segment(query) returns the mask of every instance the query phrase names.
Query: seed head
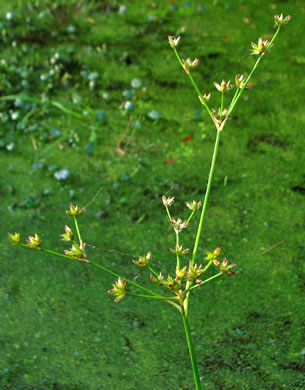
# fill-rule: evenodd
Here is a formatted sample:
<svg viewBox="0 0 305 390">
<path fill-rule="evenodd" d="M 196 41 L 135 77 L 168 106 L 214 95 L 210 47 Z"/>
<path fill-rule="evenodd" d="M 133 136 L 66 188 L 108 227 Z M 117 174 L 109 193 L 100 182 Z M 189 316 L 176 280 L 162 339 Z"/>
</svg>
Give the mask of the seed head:
<svg viewBox="0 0 305 390">
<path fill-rule="evenodd" d="M 10 240 L 12 244 L 17 245 L 20 243 L 20 233 L 16 233 L 14 234 L 8 233 L 9 237 Z"/>
<path fill-rule="evenodd" d="M 207 256 L 206 255 L 205 260 L 210 261 L 212 260 L 213 261 L 217 260 L 219 255 L 221 251 L 221 248 L 219 247 L 217 248 L 212 252 L 211 252 L 207 250 L 205 252 Z"/>
<path fill-rule="evenodd" d="M 181 36 L 176 37 L 174 36 L 168 36 L 169 43 L 172 48 L 176 48 L 174 47 L 178 46 L 179 41 L 181 37 Z"/>
<path fill-rule="evenodd" d="M 108 293 L 113 295 L 116 296 L 115 300 L 113 300 L 117 303 L 122 299 L 123 299 L 126 294 L 126 281 L 122 279 L 119 277 L 117 281 L 112 285 L 114 289 L 108 290 Z"/>
<path fill-rule="evenodd" d="M 65 225 L 64 229 L 65 231 L 66 232 L 60 235 L 62 237 L 61 240 L 62 241 L 73 241 L 74 236 L 73 233 L 72 229 L 69 226 Z"/>
<path fill-rule="evenodd" d="M 183 249 L 183 245 L 176 244 L 176 245 L 175 249 L 170 248 L 170 252 L 176 255 L 177 256 L 182 256 L 186 254 L 191 250 L 189 249 Z"/>
<path fill-rule="evenodd" d="M 176 278 L 174 279 L 179 280 L 180 280 L 184 278 L 186 273 L 186 266 L 184 266 L 181 270 L 177 264 L 176 269 Z"/>
<path fill-rule="evenodd" d="M 199 101 L 200 99 L 201 104 L 204 104 L 208 102 L 211 96 L 211 93 L 210 93 L 207 95 L 205 94 L 201 96 L 202 95 L 198 95 Z"/>
<path fill-rule="evenodd" d="M 257 44 L 253 42 L 251 44 L 252 48 L 251 53 L 253 55 L 258 55 L 262 54 L 266 52 L 267 48 L 269 48 L 269 42 L 268 40 L 264 40 L 262 39 L 264 38 L 260 37 Z"/>
<path fill-rule="evenodd" d="M 201 207 L 202 203 L 203 202 L 199 201 L 193 200 L 194 201 L 186 202 L 186 206 L 190 209 L 194 211 L 199 209 Z"/>
<path fill-rule="evenodd" d="M 230 85 L 230 79 L 227 83 L 225 80 L 222 80 L 221 84 L 219 84 L 216 82 L 214 82 L 215 87 L 216 87 L 219 92 L 224 93 L 228 91 L 234 87 L 231 83 Z"/>
<path fill-rule="evenodd" d="M 71 204 L 70 205 L 70 210 L 68 210 L 67 209 L 66 214 L 74 217 L 78 217 L 85 213 L 86 209 L 85 208 L 81 208 L 81 210 L 77 205 L 75 206 Z"/>
<path fill-rule="evenodd" d="M 183 67 L 186 73 L 189 74 L 190 72 L 191 71 L 199 65 L 199 60 L 200 59 L 196 58 L 192 61 L 189 57 L 187 60 L 182 59 L 183 65 Z"/>
<path fill-rule="evenodd" d="M 189 267 L 188 271 L 185 276 L 187 280 L 193 280 L 193 281 L 199 278 L 203 271 L 202 266 L 202 265 L 192 264 L 192 260 L 190 260 L 189 263 Z"/>
<path fill-rule="evenodd" d="M 284 18 L 283 14 L 281 13 L 280 15 L 276 15 L 274 16 L 275 22 L 275 26 L 273 27 L 281 27 L 283 25 L 287 25 L 291 18 L 291 16 L 289 15 Z"/>
<path fill-rule="evenodd" d="M 180 232 L 188 226 L 190 224 L 186 221 L 182 221 L 182 219 L 178 218 L 176 221 L 173 217 L 173 219 L 169 221 L 170 223 L 173 227 L 176 233 Z"/>
<path fill-rule="evenodd" d="M 66 250 L 63 252 L 68 256 L 69 256 L 73 257 L 77 259 L 81 259 L 86 258 L 85 247 L 86 244 L 82 242 L 79 244 L 81 245 L 73 244 L 71 248 L 72 249 Z"/>
<path fill-rule="evenodd" d="M 224 274 L 231 275 L 235 275 L 235 271 L 231 271 L 231 267 L 232 268 L 236 266 L 236 264 L 228 264 L 228 260 L 226 259 L 224 259 L 222 263 L 220 265 L 220 271 Z"/>
<path fill-rule="evenodd" d="M 36 232 L 34 236 L 29 236 L 27 242 L 27 246 L 34 249 L 40 249 L 42 242 L 39 237 L 37 233 Z"/>
<path fill-rule="evenodd" d="M 235 83 L 236 87 L 242 89 L 244 87 L 245 83 L 245 79 L 244 75 L 239 75 L 238 73 L 235 77 Z"/>
<path fill-rule="evenodd" d="M 141 256 L 138 257 L 140 258 L 136 261 L 137 260 L 133 260 L 133 263 L 139 266 L 142 266 L 143 267 L 148 265 L 151 257 L 153 253 L 149 252 L 145 255 Z"/>
<path fill-rule="evenodd" d="M 175 198 L 173 197 L 168 197 L 167 199 L 165 195 L 162 196 L 162 201 L 164 206 L 167 207 L 171 206 L 174 202 Z"/>
</svg>

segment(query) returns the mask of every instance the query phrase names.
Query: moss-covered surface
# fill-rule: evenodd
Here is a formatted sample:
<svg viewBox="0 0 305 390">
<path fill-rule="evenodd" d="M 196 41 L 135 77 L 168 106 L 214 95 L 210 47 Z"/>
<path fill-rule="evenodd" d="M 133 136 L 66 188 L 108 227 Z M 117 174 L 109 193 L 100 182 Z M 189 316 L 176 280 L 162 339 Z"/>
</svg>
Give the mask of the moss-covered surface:
<svg viewBox="0 0 305 390">
<path fill-rule="evenodd" d="M 12 246 L 8 243 L 7 232 L 21 232 L 23 240 L 35 231 L 41 235 L 44 247 L 62 251 L 68 246 L 57 240 L 65 224 L 71 222 L 64 212 L 71 201 L 82 206 L 89 205 L 80 223 L 89 258 L 131 278 L 136 277 L 149 287 L 149 276 L 130 261 L 151 250 L 154 267 L 166 273 L 173 270 L 175 260 L 167 249 L 174 246 L 174 237 L 160 199 L 164 193 L 176 197 L 174 215 L 187 216 L 184 201 L 203 198 L 216 130 L 205 113 L 168 44 L 167 34 L 182 34 L 179 51 L 183 57 L 199 57 L 201 64 L 194 77 L 204 92 L 212 92 L 212 106 L 217 106 L 219 97 L 212 81 L 233 80 L 236 73 L 249 72 L 255 60 L 249 54 L 250 42 L 273 34 L 273 14 L 292 14 L 293 20 L 284 28 L 271 51 L 262 61 L 248 89 L 222 135 L 215 176 L 202 238 L 198 249 L 203 262 L 204 250 L 221 246 L 224 256 L 238 265 L 236 277 L 220 279 L 196 291 L 191 302 L 191 322 L 203 389 L 216 389 L 301 389 L 305 387 L 304 290 L 304 196 L 305 192 L 304 151 L 304 1 L 298 1 L 213 1 L 209 2 L 149 1 L 119 3 L 115 1 L 1 1 L 1 33 L 0 92 L 2 97 L 20 94 L 39 99 L 33 102 L 17 99 L 1 101 L 0 158 L 2 173 L 0 180 L 1 213 L 0 236 L 0 388 L 7 390 L 43 389 L 71 390 L 122 389 L 126 390 L 193 389 L 192 374 L 182 323 L 178 312 L 165 304 L 128 297 L 116 305 L 107 293 L 114 279 L 83 264 Z M 194 222 L 182 235 L 185 246 L 190 247 L 197 227 Z M 117 146 L 126 153 L 117 153 Z"/>
</svg>

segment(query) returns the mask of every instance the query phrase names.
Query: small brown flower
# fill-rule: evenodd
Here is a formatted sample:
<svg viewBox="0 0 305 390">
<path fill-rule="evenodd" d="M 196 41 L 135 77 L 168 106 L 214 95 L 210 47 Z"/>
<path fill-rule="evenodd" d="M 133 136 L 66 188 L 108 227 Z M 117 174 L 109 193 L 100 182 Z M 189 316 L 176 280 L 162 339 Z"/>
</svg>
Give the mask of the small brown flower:
<svg viewBox="0 0 305 390">
<path fill-rule="evenodd" d="M 182 221 L 182 219 L 178 218 L 176 221 L 173 217 L 173 219 L 169 221 L 170 223 L 173 227 L 176 233 L 180 232 L 188 226 L 190 224 L 186 221 Z"/>
<path fill-rule="evenodd" d="M 16 233 L 14 234 L 8 233 L 9 237 L 10 240 L 12 244 L 17 245 L 20 243 L 20 233 Z"/>
<path fill-rule="evenodd" d="M 70 205 L 70 210 L 68 210 L 67 209 L 66 214 L 74 217 L 78 217 L 84 214 L 86 210 L 85 208 L 81 208 L 81 210 L 77 205 L 75 206 L 71 204 Z"/>
<path fill-rule="evenodd" d="M 191 71 L 199 65 L 199 60 L 200 59 L 196 58 L 192 61 L 189 57 L 187 60 L 182 59 L 183 65 L 183 67 L 186 73 L 189 74 L 190 72 Z"/>
<path fill-rule="evenodd" d="M 108 293 L 113 295 L 116 296 L 115 300 L 113 300 L 117 303 L 122 299 L 123 299 L 126 294 L 126 281 L 124 280 L 119 277 L 117 281 L 113 284 L 113 289 L 109 290 L 108 289 Z"/>
<path fill-rule="evenodd" d="M 140 256 L 139 255 L 139 259 L 136 261 L 137 260 L 133 260 L 133 263 L 139 266 L 147 266 L 149 263 L 150 259 L 152 255 L 151 251 L 150 253 L 149 251 L 146 255 Z"/>
<path fill-rule="evenodd" d="M 37 233 L 36 232 L 34 236 L 29 236 L 27 242 L 27 246 L 34 249 L 40 249 L 42 242 L 39 237 Z"/>
</svg>

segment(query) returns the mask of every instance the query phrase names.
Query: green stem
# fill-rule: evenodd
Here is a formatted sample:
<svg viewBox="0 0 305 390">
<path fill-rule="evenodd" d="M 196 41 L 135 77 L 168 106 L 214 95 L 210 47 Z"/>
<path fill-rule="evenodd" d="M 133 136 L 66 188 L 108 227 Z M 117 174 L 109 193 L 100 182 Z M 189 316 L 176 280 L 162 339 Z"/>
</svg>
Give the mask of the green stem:
<svg viewBox="0 0 305 390">
<path fill-rule="evenodd" d="M 47 249 L 41 248 L 40 248 L 39 249 L 39 250 L 54 255 L 74 260 L 80 260 L 73 257 L 57 252 Z M 34 249 L 25 244 L 21 243 L 19 245 L 25 248 L 32 249 Z"/>
<path fill-rule="evenodd" d="M 128 292 L 127 295 L 130 296 L 145 298 L 150 299 L 155 299 L 164 300 L 166 301 L 170 299 L 174 299 L 171 297 L 165 297 L 150 295 L 140 294 L 132 293 Z"/>
<path fill-rule="evenodd" d="M 176 232 L 176 249 L 179 245 L 179 232 Z M 178 254 L 177 256 L 177 266 L 179 270 L 180 268 L 180 258 Z"/>
<path fill-rule="evenodd" d="M 148 289 L 147 289 L 139 284 L 128 279 L 98 264 L 92 262 L 87 259 L 80 259 L 47 249 L 43 248 L 39 248 L 39 250 L 54 255 L 61 257 L 67 258 L 71 260 L 75 260 L 79 261 L 84 262 L 97 268 L 103 271 L 104 272 L 116 277 L 124 280 L 130 284 L 142 290 L 151 294 L 160 299 L 170 299 L 170 297 L 164 297 Z M 18 245 L 20 245 L 25 248 L 32 249 L 27 245 L 21 243 Z"/>
<path fill-rule="evenodd" d="M 205 280 L 200 284 L 197 284 L 193 286 L 189 289 L 189 291 L 201 286 L 204 284 L 205 284 L 214 279 L 224 274 L 221 272 Z"/>
<path fill-rule="evenodd" d="M 99 269 L 106 273 L 107 273 L 118 278 L 120 278 L 124 280 L 128 283 L 148 293 L 160 298 L 161 299 L 165 298 L 156 293 L 148 289 L 147 289 L 139 284 L 128 279 L 106 268 L 101 265 L 94 263 L 90 261 L 88 264 L 94 266 L 94 267 Z"/>
<path fill-rule="evenodd" d="M 182 315 L 185 333 L 191 362 L 194 379 L 196 390 L 202 390 L 201 384 L 200 382 L 200 378 L 197 365 L 195 353 L 191 335 L 190 327 L 189 325 L 188 318 L 182 310 Z"/>
<path fill-rule="evenodd" d="M 236 99 L 238 94 L 239 94 L 240 90 L 240 88 L 237 88 L 230 104 L 229 109 L 229 111 L 232 104 L 235 100 Z"/>
<path fill-rule="evenodd" d="M 211 165 L 208 180 L 206 191 L 205 195 L 202 209 L 196 237 L 192 256 L 192 263 L 194 266 L 196 257 L 199 241 L 201 235 L 203 223 L 205 215 L 207 204 L 208 199 L 211 187 L 216 161 L 221 131 L 217 130 L 217 134 L 215 142 L 214 148 Z"/>
<path fill-rule="evenodd" d="M 278 27 L 273 37 L 269 43 L 268 47 L 267 45 L 267 50 L 270 48 L 278 34 L 280 30 L 280 27 Z"/>
<path fill-rule="evenodd" d="M 220 111 L 220 115 L 222 115 L 224 103 L 224 93 L 221 93 L 221 102 Z"/>
<path fill-rule="evenodd" d="M 210 267 L 213 262 L 213 260 L 210 260 L 209 262 L 203 270 L 202 273 L 206 272 L 209 267 Z"/>
<path fill-rule="evenodd" d="M 187 220 L 187 223 L 189 223 L 194 214 L 196 210 L 193 210 L 190 216 Z"/>
<path fill-rule="evenodd" d="M 150 266 L 147 266 L 147 267 L 152 274 L 158 278 L 159 276 L 157 272 Z"/>
<path fill-rule="evenodd" d="M 172 218 L 171 217 L 168 207 L 166 207 L 167 214 L 169 219 L 170 222 Z"/>
<path fill-rule="evenodd" d="M 77 219 L 78 218 L 74 217 L 75 226 L 77 233 L 79 241 L 79 245 L 80 243 L 81 245 L 82 241 L 79 228 Z"/>
<path fill-rule="evenodd" d="M 190 72 L 186 72 L 193 86 L 196 91 L 197 95 L 201 97 L 201 101 L 211 118 L 213 118 L 212 112 L 211 111 L 208 106 L 204 100 L 203 96 L 193 78 Z M 173 48 L 174 51 L 180 64 L 184 70 L 184 66 L 182 61 L 176 49 L 177 48 Z"/>
</svg>

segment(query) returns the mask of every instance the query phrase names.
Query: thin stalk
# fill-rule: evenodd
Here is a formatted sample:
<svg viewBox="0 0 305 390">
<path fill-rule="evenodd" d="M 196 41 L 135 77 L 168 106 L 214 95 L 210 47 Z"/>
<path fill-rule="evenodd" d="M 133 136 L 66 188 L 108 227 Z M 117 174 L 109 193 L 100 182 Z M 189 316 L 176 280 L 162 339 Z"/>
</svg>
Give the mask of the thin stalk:
<svg viewBox="0 0 305 390">
<path fill-rule="evenodd" d="M 193 210 L 188 219 L 187 218 L 187 223 L 189 223 L 194 214 L 196 210 Z"/>
<path fill-rule="evenodd" d="M 101 265 L 94 263 L 90 261 L 88 264 L 94 266 L 94 267 L 99 269 L 106 273 L 107 273 L 118 278 L 120 278 L 124 280 L 131 285 L 132 285 L 146 292 L 155 296 L 163 299 L 164 297 L 144 287 L 139 284 L 128 279 L 106 268 Z"/>
<path fill-rule="evenodd" d="M 203 270 L 202 273 L 206 272 L 209 267 L 210 267 L 213 262 L 213 260 L 210 260 L 209 262 Z"/>
<path fill-rule="evenodd" d="M 196 237 L 192 256 L 192 263 L 194 266 L 196 257 L 199 241 L 201 235 L 207 204 L 207 203 L 211 187 L 214 172 L 217 155 L 221 131 L 217 130 L 217 133 L 214 148 L 211 164 L 208 180 L 206 191 L 205 195 L 202 209 Z"/>
<path fill-rule="evenodd" d="M 213 115 L 211 111 L 208 106 L 204 100 L 203 96 L 193 78 L 189 72 L 186 72 L 188 76 L 189 77 L 192 84 L 196 91 L 197 95 L 201 97 L 201 101 L 204 106 L 206 109 L 211 118 L 213 118 Z M 173 48 L 174 51 L 180 64 L 184 70 L 184 66 L 182 61 L 176 49 L 177 48 Z"/>
<path fill-rule="evenodd" d="M 159 276 L 157 272 L 150 266 L 147 266 L 147 267 L 151 273 L 157 277 L 158 279 Z"/>
<path fill-rule="evenodd" d="M 196 390 L 202 390 L 201 384 L 200 382 L 200 378 L 197 365 L 195 353 L 191 335 L 190 327 L 189 325 L 188 318 L 182 310 L 182 315 L 185 333 L 191 362 L 194 379 Z"/>
<path fill-rule="evenodd" d="M 224 94 L 222 91 L 221 96 L 221 102 L 220 111 L 220 115 L 222 115 L 224 103 Z"/>
<path fill-rule="evenodd" d="M 54 255 L 61 257 L 67 258 L 71 260 L 75 260 L 79 261 L 84 262 L 97 268 L 103 271 L 104 272 L 116 277 L 124 280 L 130 284 L 161 299 L 171 299 L 171 297 L 165 297 L 158 294 L 144 287 L 139 284 L 128 279 L 98 264 L 92 262 L 87 259 L 80 259 L 70 256 L 51 250 L 43 248 L 39 248 L 39 250 Z M 32 249 L 27 245 L 22 243 L 18 244 L 25 248 Z"/>
<path fill-rule="evenodd" d="M 182 311 L 181 306 L 180 306 L 176 303 L 171 300 L 176 298 L 174 297 L 161 297 L 145 295 L 143 294 L 128 293 L 125 295 L 132 296 L 147 299 L 157 299 L 169 304 L 173 305 L 176 309 L 181 312 Z"/>
<path fill-rule="evenodd" d="M 268 47 L 267 45 L 267 50 L 270 48 L 273 43 L 279 32 L 281 27 L 278 27 L 273 37 L 269 43 Z"/>
<path fill-rule="evenodd" d="M 80 244 L 82 243 L 82 239 L 81 237 L 79 228 L 77 219 L 78 218 L 74 217 L 75 226 L 77 233 L 79 241 L 79 245 Z"/>
<path fill-rule="evenodd" d="M 58 256 L 70 259 L 71 260 L 78 260 L 78 261 L 81 259 L 77 259 L 74 257 L 70 256 L 51 250 L 43 248 L 39 248 L 40 251 L 52 254 Z M 19 245 L 25 248 L 32 249 L 34 249 L 25 244 L 21 243 Z"/>
<path fill-rule="evenodd" d="M 176 248 L 178 248 L 179 244 L 179 232 L 176 232 Z M 179 270 L 180 268 L 180 258 L 178 254 L 177 256 L 177 266 Z"/>
<path fill-rule="evenodd" d="M 129 292 L 125 295 L 131 296 L 144 298 L 151 299 L 155 299 L 164 300 L 166 301 L 170 299 L 174 299 L 176 297 L 165 297 L 150 295 L 141 294 L 131 293 Z"/>
<path fill-rule="evenodd" d="M 229 106 L 229 111 L 230 109 L 230 108 L 232 104 L 235 100 L 240 91 L 240 88 L 237 88 L 231 102 Z"/>
<path fill-rule="evenodd" d="M 166 205 L 167 216 L 168 214 L 169 221 L 171 221 L 171 219 L 172 219 L 168 208 Z"/>
<path fill-rule="evenodd" d="M 189 291 L 201 286 L 222 275 L 224 274 L 221 272 L 203 281 L 202 283 L 195 285 L 191 287 L 190 287 Z"/>
</svg>

